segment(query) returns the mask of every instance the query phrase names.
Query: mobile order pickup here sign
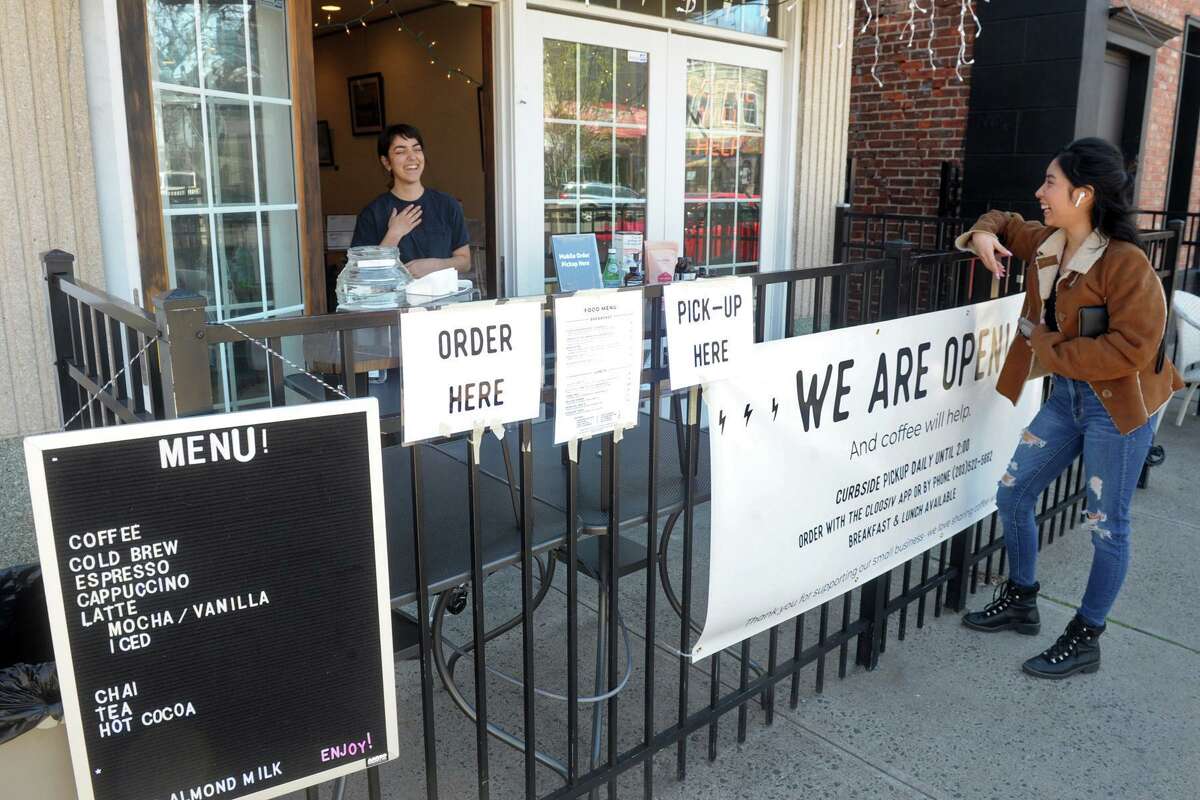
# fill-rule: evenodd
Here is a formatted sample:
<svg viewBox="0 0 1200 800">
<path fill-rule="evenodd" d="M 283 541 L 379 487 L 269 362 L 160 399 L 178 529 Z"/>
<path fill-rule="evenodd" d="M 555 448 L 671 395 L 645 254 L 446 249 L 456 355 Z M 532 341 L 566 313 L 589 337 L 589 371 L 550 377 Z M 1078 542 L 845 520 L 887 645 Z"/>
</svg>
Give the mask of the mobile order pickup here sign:
<svg viewBox="0 0 1200 800">
<path fill-rule="evenodd" d="M 692 652 L 695 659 L 703 658 L 844 593 L 968 527 L 993 511 L 997 485 L 1025 427 L 1041 402 L 1038 385 L 1027 385 L 1016 407 L 994 390 L 998 374 L 1016 329 L 1022 298 L 1015 296 L 966 307 L 756 345 L 736 378 L 706 386 L 712 465 L 712 522 L 708 611 L 704 629 Z"/>
<path fill-rule="evenodd" d="M 352 400 L 29 437 L 25 448 L 41 561 L 77 791 L 80 800 L 177 800 L 274 797 L 396 757 L 398 749 L 378 416 L 375 400 Z"/>
</svg>

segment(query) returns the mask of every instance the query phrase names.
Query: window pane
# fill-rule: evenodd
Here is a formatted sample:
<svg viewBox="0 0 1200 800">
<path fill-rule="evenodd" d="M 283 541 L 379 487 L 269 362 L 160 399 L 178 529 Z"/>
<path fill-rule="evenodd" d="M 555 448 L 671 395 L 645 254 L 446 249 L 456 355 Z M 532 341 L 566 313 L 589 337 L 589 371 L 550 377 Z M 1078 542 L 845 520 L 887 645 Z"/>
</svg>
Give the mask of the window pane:
<svg viewBox="0 0 1200 800">
<path fill-rule="evenodd" d="M 616 122 L 621 123 L 643 125 L 647 125 L 649 71 L 648 54 L 640 51 L 616 50 L 615 86 L 616 92 Z"/>
<path fill-rule="evenodd" d="M 208 214 L 188 214 L 184 215 L 168 215 L 164 217 L 164 230 L 168 268 L 168 276 L 171 286 L 195 292 L 203 296 L 210 311 L 210 317 L 215 317 L 216 296 L 212 268 L 212 256 Z"/>
<path fill-rule="evenodd" d="M 607 203 L 613 198 L 613 128 L 585 125 L 579 130 L 580 152 L 579 161 L 580 199 L 585 202 L 601 201 Z"/>
<path fill-rule="evenodd" d="M 267 281 L 266 294 L 266 305 L 268 310 L 303 304 L 301 289 L 300 260 L 297 213 L 293 211 L 271 211 L 262 213 L 263 228 L 262 232 Z"/>
<path fill-rule="evenodd" d="M 647 130 L 642 128 L 629 128 L 617 127 L 615 131 L 615 174 L 614 199 L 619 200 L 637 200 L 644 199 L 646 195 L 646 176 Z"/>
<path fill-rule="evenodd" d="M 616 204 L 615 209 L 615 216 L 614 227 L 616 231 L 639 232 L 645 234 L 646 230 L 646 203 L 629 203 L 627 204 Z"/>
<path fill-rule="evenodd" d="M 740 99 L 740 69 L 734 66 L 715 64 L 712 80 L 713 106 L 710 124 L 713 128 L 736 130 L 739 125 Z"/>
<path fill-rule="evenodd" d="M 577 47 L 575 43 L 547 39 L 544 43 L 543 62 L 544 84 L 544 117 L 548 119 L 577 119 L 576 90 L 576 67 Z"/>
<path fill-rule="evenodd" d="M 249 91 L 246 57 L 246 8 L 241 0 L 201 0 L 201 33 L 204 80 L 204 88 L 235 92 L 244 94 Z"/>
<path fill-rule="evenodd" d="M 685 203 L 685 213 L 683 254 L 689 258 L 695 265 L 702 265 L 707 263 L 707 223 L 708 205 L 705 201 L 700 203 Z"/>
<path fill-rule="evenodd" d="M 761 176 L 763 137 L 759 136 L 740 136 L 739 141 L 738 178 L 738 194 L 740 198 L 752 198 L 757 199 L 761 197 L 762 175 Z"/>
<path fill-rule="evenodd" d="M 156 115 L 159 130 L 158 145 L 158 158 L 160 174 L 160 190 L 164 197 L 163 207 L 175 207 L 205 205 L 207 201 L 203 133 L 200 102 L 194 95 L 161 91 L 157 93 L 158 106 Z"/>
<path fill-rule="evenodd" d="M 573 204 L 566 205 L 552 204 L 547 203 L 544 209 L 544 238 L 545 278 L 552 279 L 556 278 L 550 237 L 554 235 L 577 233 L 577 207 Z"/>
<path fill-rule="evenodd" d="M 177 0 L 149 0 L 147 8 L 147 21 L 150 28 L 152 73 L 158 81 L 194 87 L 198 87 L 195 5 L 191 2 L 182 3 Z"/>
<path fill-rule="evenodd" d="M 595 233 L 598 251 L 602 266 L 612 245 L 612 237 L 614 214 L 613 205 L 606 203 L 581 201 L 579 215 L 579 233 Z"/>
<path fill-rule="evenodd" d="M 209 115 L 208 123 L 213 169 L 213 190 L 215 205 L 251 204 L 255 201 L 251 147 L 249 102 L 211 98 L 207 100 Z"/>
<path fill-rule="evenodd" d="M 258 0 L 250 4 L 250 50 L 254 94 L 283 98 L 290 97 L 287 31 L 285 0 Z"/>
<path fill-rule="evenodd" d="M 577 126 L 568 124 L 546 123 L 544 127 L 544 195 L 545 199 L 574 199 L 578 194 L 578 185 L 576 181 L 576 138 Z"/>
<path fill-rule="evenodd" d="M 707 128 L 711 126 L 710 117 L 710 108 L 712 101 L 712 74 L 713 64 L 707 62 L 689 61 L 687 79 L 687 118 L 686 123 L 688 127 Z"/>
<path fill-rule="evenodd" d="M 292 106 L 266 103 L 255 105 L 255 120 L 258 154 L 259 186 L 259 202 L 265 204 L 277 204 L 294 203 L 296 198 L 294 174 L 292 123 Z"/>
<path fill-rule="evenodd" d="M 603 122 L 613 122 L 615 118 L 615 111 L 613 103 L 613 89 L 614 49 L 580 44 L 580 67 L 579 82 L 581 101 L 579 116 L 581 120 Z"/>
<path fill-rule="evenodd" d="M 781 12 L 779 0 L 744 0 L 731 4 L 723 0 L 697 0 L 694 9 L 686 15 L 682 13 L 685 4 L 677 0 L 587 0 L 592 5 L 674 20 L 684 19 L 695 24 L 717 27 L 758 35 L 776 36 L 778 31 L 777 17 Z"/>
<path fill-rule="evenodd" d="M 684 192 L 687 199 L 700 198 L 707 198 L 708 194 L 709 170 L 709 145 L 710 141 L 706 133 L 701 131 L 689 131 L 687 137 Z"/>
<path fill-rule="evenodd" d="M 737 182 L 737 158 L 738 136 L 716 136 L 712 138 L 711 179 L 711 196 L 717 198 L 729 198 L 733 196 L 736 190 Z"/>
<path fill-rule="evenodd" d="M 219 267 L 224 291 L 222 297 L 224 317 L 229 318 L 263 311 L 263 291 L 258 254 L 258 235 L 255 212 L 216 215 Z"/>
<path fill-rule="evenodd" d="M 689 60 L 688 66 L 687 141 L 685 157 L 685 199 L 693 201 L 685 204 L 684 253 L 697 264 L 720 265 L 758 265 L 759 258 L 766 87 L 766 70 Z"/>
<path fill-rule="evenodd" d="M 737 245 L 736 262 L 743 264 L 757 264 L 760 260 L 759 254 L 761 237 L 760 222 L 760 203 L 739 203 L 737 207 Z"/>
<path fill-rule="evenodd" d="M 744 132 L 762 133 L 765 125 L 766 70 L 747 68 L 741 68 L 741 104 L 740 129 Z"/>
<path fill-rule="evenodd" d="M 727 202 L 711 204 L 709 228 L 709 247 L 708 264 L 713 265 L 730 264 L 734 261 L 735 219 L 735 204 Z"/>
</svg>

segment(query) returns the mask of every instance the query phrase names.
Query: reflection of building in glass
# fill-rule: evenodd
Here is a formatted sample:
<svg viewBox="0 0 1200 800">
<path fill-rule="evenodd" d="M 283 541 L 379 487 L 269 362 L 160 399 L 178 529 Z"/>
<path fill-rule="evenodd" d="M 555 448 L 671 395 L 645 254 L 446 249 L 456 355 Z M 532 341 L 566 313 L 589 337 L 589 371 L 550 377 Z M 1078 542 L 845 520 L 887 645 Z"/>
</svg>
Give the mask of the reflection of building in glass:
<svg viewBox="0 0 1200 800">
<path fill-rule="evenodd" d="M 546 39 L 544 45 L 543 170 L 546 277 L 554 276 L 550 236 L 565 233 L 595 233 L 601 258 L 605 257 L 615 231 L 646 232 L 649 63 L 647 53 Z"/>
<path fill-rule="evenodd" d="M 687 131 L 685 178 L 685 215 L 684 254 L 698 264 L 729 266 L 752 266 L 758 263 L 760 234 L 759 218 L 762 178 L 764 107 L 767 74 L 762 70 L 696 61 L 688 62 Z"/>
</svg>

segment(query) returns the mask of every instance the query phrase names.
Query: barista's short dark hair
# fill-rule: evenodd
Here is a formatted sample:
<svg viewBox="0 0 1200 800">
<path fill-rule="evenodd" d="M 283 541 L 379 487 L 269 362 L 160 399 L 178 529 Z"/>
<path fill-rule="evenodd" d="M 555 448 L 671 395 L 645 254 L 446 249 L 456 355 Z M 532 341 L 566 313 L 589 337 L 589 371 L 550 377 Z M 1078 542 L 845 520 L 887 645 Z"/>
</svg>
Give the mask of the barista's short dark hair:
<svg viewBox="0 0 1200 800">
<path fill-rule="evenodd" d="M 379 135 L 377 143 L 377 152 L 380 157 L 386 157 L 395 139 L 402 138 L 414 140 L 424 149 L 423 137 L 417 128 L 408 124 L 400 123 L 389 126 L 384 132 Z"/>
</svg>

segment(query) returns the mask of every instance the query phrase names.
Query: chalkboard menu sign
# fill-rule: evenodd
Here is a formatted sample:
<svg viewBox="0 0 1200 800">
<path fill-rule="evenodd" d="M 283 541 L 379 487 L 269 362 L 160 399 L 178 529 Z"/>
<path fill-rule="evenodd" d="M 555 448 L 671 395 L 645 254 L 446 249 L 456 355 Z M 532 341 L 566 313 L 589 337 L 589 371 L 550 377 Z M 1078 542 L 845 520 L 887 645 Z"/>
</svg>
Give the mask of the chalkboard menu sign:
<svg viewBox="0 0 1200 800">
<path fill-rule="evenodd" d="M 189 418 L 27 438 L 27 465 L 76 785 L 80 800 L 182 800 L 274 797 L 394 758 L 398 749 L 377 403 L 371 399 Z"/>
</svg>

